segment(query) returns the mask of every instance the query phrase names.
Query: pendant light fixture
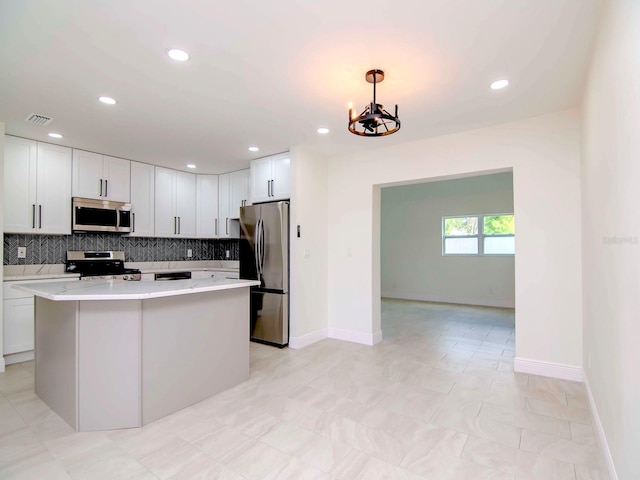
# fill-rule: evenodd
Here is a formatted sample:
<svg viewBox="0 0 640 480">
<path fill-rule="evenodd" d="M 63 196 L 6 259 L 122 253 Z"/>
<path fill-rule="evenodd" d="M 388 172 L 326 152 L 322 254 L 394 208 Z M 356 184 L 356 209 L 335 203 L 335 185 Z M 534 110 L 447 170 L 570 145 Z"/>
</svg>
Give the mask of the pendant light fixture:
<svg viewBox="0 0 640 480">
<path fill-rule="evenodd" d="M 352 108 L 349 109 L 349 121 L 348 128 L 351 133 L 362 136 L 370 136 L 374 137 L 388 135 L 395 133 L 400 129 L 401 123 L 398 117 L 398 105 L 395 106 L 395 115 L 391 115 L 382 105 L 377 103 L 376 98 L 376 85 L 384 80 L 384 73 L 382 70 L 374 69 L 366 73 L 366 81 L 373 84 L 373 101 L 367 105 L 360 115 L 356 115 Z"/>
</svg>

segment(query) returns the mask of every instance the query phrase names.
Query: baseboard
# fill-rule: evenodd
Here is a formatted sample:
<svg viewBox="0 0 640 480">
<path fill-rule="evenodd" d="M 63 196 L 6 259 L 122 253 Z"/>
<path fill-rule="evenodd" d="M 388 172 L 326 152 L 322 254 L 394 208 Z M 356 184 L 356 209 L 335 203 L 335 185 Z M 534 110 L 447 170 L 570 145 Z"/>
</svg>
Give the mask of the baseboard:
<svg viewBox="0 0 640 480">
<path fill-rule="evenodd" d="M 593 427 L 601 448 L 609 474 L 610 480 L 618 480 L 618 478 L 612 456 L 598 412 L 587 375 L 585 373 L 584 377 L 584 381 L 589 401 L 590 408 L 593 419 Z"/>
<path fill-rule="evenodd" d="M 584 378 L 582 367 L 570 365 L 554 363 L 518 357 L 514 358 L 514 371 L 516 372 L 536 375 L 573 381 L 582 382 Z"/>
<path fill-rule="evenodd" d="M 504 308 L 515 308 L 515 305 L 513 301 L 494 299 L 455 297 L 448 297 L 424 295 L 403 293 L 401 292 L 382 292 L 382 298 L 417 301 L 440 303 L 446 303 L 478 306 L 482 306 Z"/>
<path fill-rule="evenodd" d="M 288 347 L 294 349 L 300 349 L 322 340 L 328 338 L 328 329 L 324 328 L 301 336 L 295 337 L 290 337 Z"/>
<path fill-rule="evenodd" d="M 34 359 L 34 350 L 29 350 L 31 351 L 22 352 L 11 354 L 4 355 L 3 362 L 7 365 L 29 361 Z"/>
<path fill-rule="evenodd" d="M 382 332 L 380 331 L 370 334 L 333 328 L 328 328 L 328 337 L 335 339 L 372 346 L 378 343 L 382 340 Z"/>
</svg>

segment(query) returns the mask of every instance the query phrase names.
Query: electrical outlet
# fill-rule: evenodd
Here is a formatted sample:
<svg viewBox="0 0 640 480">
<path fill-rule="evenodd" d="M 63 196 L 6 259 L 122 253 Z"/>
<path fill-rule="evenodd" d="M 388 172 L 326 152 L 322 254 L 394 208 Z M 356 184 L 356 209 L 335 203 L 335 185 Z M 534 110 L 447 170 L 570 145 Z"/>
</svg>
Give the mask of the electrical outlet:
<svg viewBox="0 0 640 480">
<path fill-rule="evenodd" d="M 187 252 L 187 258 L 191 258 L 193 255 L 192 249 L 188 249 Z"/>
<path fill-rule="evenodd" d="M 27 258 L 26 257 L 26 247 L 18 247 L 17 257 L 21 259 Z"/>
<path fill-rule="evenodd" d="M 225 250 L 225 258 L 228 259 L 230 258 L 230 250 Z"/>
</svg>

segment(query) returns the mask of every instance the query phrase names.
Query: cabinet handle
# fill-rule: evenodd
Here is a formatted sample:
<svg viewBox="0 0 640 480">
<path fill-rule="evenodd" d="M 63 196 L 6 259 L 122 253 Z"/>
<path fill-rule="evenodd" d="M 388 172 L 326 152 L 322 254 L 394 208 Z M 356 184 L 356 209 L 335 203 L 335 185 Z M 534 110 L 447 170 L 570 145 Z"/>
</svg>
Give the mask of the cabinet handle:
<svg viewBox="0 0 640 480">
<path fill-rule="evenodd" d="M 135 232 L 135 213 L 132 213 L 132 233 Z"/>
<path fill-rule="evenodd" d="M 269 180 L 268 183 L 268 195 L 270 198 L 271 194 L 271 180 Z"/>
<path fill-rule="evenodd" d="M 103 181 L 104 180 L 100 179 L 100 192 L 99 196 L 103 197 Z"/>
<path fill-rule="evenodd" d="M 181 228 L 181 217 L 177 217 L 178 221 L 178 232 L 176 233 L 180 234 Z"/>
<path fill-rule="evenodd" d="M 36 205 L 34 204 L 32 204 L 32 228 L 34 228 L 35 230 L 36 224 L 36 210 L 35 212 Z"/>
<path fill-rule="evenodd" d="M 38 220 L 39 224 L 38 228 L 42 229 L 42 205 L 39 205 L 38 208 Z"/>
<path fill-rule="evenodd" d="M 229 219 L 230 218 L 226 217 L 226 235 L 230 234 L 229 233 Z"/>
<path fill-rule="evenodd" d="M 218 236 L 218 218 L 215 218 L 215 236 Z"/>
<path fill-rule="evenodd" d="M 174 235 L 177 234 L 177 217 L 174 216 Z"/>
<path fill-rule="evenodd" d="M 108 197 L 108 180 L 105 180 L 105 195 L 103 196 Z"/>
</svg>

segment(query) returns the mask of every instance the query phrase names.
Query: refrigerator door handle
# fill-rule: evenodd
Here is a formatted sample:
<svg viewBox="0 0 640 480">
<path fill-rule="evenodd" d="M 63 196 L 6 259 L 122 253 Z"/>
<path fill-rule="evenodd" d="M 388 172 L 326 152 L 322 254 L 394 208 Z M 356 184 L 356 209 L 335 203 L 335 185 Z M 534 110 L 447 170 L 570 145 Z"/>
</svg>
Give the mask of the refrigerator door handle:
<svg viewBox="0 0 640 480">
<path fill-rule="evenodd" d="M 260 274 L 261 274 L 259 258 L 260 242 L 260 238 L 259 234 L 260 226 L 261 219 L 259 219 L 256 225 L 254 236 L 254 256 L 256 267 L 256 271 L 258 275 L 258 281 L 260 278 Z"/>
<path fill-rule="evenodd" d="M 265 251 L 264 244 L 264 222 L 261 218 L 260 227 L 260 270 L 262 274 L 264 270 L 264 255 Z"/>
</svg>

